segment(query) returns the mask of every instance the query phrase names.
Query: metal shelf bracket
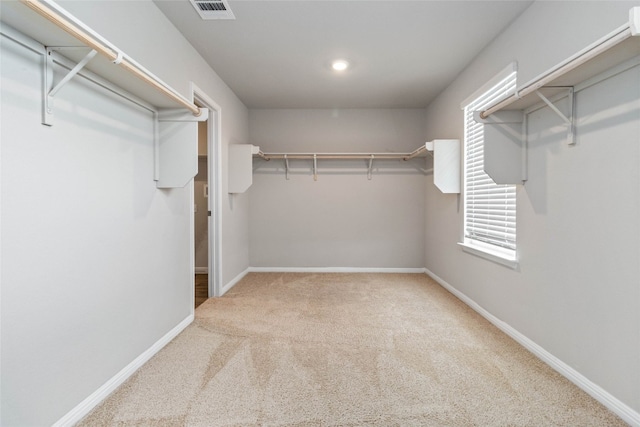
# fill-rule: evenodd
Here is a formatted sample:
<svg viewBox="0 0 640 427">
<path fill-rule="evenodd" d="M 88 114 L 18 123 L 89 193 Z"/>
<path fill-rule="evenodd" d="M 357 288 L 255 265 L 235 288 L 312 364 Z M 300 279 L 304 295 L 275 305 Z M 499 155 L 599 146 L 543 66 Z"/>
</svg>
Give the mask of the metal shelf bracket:
<svg viewBox="0 0 640 427">
<path fill-rule="evenodd" d="M 43 100 L 43 104 L 42 125 L 53 126 L 53 109 L 55 96 L 59 91 L 63 87 L 87 65 L 96 55 L 97 51 L 92 49 L 85 55 L 81 61 L 76 64 L 55 86 L 53 80 L 53 67 L 54 61 L 52 52 L 68 49 L 86 49 L 86 47 L 48 47 L 46 50 L 45 60 L 43 62 L 44 71 Z"/>
<path fill-rule="evenodd" d="M 284 156 L 285 172 L 285 176 L 286 180 L 289 180 L 289 161 L 286 153 Z"/>
<path fill-rule="evenodd" d="M 575 92 L 574 87 L 568 87 L 569 112 L 567 116 L 562 112 L 546 97 L 538 90 L 535 91 L 536 95 L 553 111 L 568 125 L 567 142 L 568 145 L 575 145 L 576 142 L 575 137 Z"/>
<path fill-rule="evenodd" d="M 317 155 L 315 154 L 313 154 L 313 177 L 314 181 L 317 181 Z"/>
</svg>

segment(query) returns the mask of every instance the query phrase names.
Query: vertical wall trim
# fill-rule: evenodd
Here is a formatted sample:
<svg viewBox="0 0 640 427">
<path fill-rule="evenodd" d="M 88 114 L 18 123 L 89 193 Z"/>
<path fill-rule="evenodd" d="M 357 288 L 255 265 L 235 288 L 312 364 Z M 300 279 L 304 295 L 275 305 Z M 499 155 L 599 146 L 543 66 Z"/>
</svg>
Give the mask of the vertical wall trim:
<svg viewBox="0 0 640 427">
<path fill-rule="evenodd" d="M 208 220 L 208 258 L 209 287 L 208 291 L 209 297 L 221 296 L 227 291 L 222 291 L 222 217 L 221 213 L 222 205 L 222 108 L 192 81 L 190 85 L 193 100 L 198 102 L 209 109 L 207 136 L 207 147 L 208 175 L 207 180 L 209 188 L 208 209 L 212 212 Z"/>
<path fill-rule="evenodd" d="M 555 370 L 606 407 L 632 426 L 640 427 L 640 414 L 577 371 L 505 322 L 499 319 L 483 308 L 473 300 L 425 267 L 426 274 L 447 290 L 479 314 Z"/>
<path fill-rule="evenodd" d="M 192 178 L 187 185 L 189 196 L 189 211 L 190 213 L 189 222 L 189 276 L 187 279 L 190 286 L 190 316 L 194 317 L 195 313 L 195 276 L 196 272 L 195 261 L 195 198 L 194 194 L 195 190 L 194 178 Z"/>
<path fill-rule="evenodd" d="M 62 427 L 71 426 L 78 422 L 129 378 L 143 365 L 149 360 L 190 324 L 194 321 L 194 317 L 192 313 L 154 344 L 94 392 L 54 424 L 53 427 Z"/>
</svg>

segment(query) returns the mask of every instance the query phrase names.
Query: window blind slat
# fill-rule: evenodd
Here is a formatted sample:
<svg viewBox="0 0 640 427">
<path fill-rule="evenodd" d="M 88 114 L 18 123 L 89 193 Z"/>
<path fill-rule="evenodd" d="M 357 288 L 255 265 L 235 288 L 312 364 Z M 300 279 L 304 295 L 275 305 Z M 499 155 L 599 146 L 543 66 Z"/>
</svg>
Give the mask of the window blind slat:
<svg viewBox="0 0 640 427">
<path fill-rule="evenodd" d="M 484 130 L 483 125 L 476 123 L 473 117 L 474 111 L 481 110 L 494 104 L 515 92 L 516 74 L 513 73 L 467 106 L 464 112 L 465 127 L 464 180 L 464 222 L 465 238 L 471 239 L 515 251 L 516 245 L 516 187 L 509 185 L 497 185 L 484 171 Z"/>
</svg>

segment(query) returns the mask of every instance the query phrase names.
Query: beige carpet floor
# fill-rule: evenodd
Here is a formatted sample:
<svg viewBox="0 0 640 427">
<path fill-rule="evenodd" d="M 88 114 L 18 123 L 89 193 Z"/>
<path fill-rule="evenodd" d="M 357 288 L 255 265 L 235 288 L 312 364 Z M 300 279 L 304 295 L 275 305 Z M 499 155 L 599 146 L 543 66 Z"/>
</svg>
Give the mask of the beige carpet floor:
<svg viewBox="0 0 640 427">
<path fill-rule="evenodd" d="M 196 310 L 196 320 L 78 425 L 86 426 L 625 426 L 620 419 L 558 374 L 423 274 L 310 274 L 250 273 L 222 298 L 208 300 Z"/>
</svg>

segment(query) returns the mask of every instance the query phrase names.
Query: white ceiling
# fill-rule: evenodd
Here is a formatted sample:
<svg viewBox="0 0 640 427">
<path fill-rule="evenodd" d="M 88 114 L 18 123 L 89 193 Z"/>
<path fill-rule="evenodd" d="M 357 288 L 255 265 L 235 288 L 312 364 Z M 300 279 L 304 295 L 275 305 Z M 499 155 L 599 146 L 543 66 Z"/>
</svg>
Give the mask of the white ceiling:
<svg viewBox="0 0 640 427">
<path fill-rule="evenodd" d="M 361 1 L 310 0 L 304 1 L 230 0 L 230 6 L 237 19 L 203 21 L 188 0 L 155 0 L 156 4 L 201 54 L 211 66 L 249 108 L 425 108 L 487 44 L 533 2 L 526 0 L 478 1 Z M 331 70 L 330 62 L 337 58 L 347 59 L 352 65 L 348 71 L 339 74 Z"/>
</svg>

